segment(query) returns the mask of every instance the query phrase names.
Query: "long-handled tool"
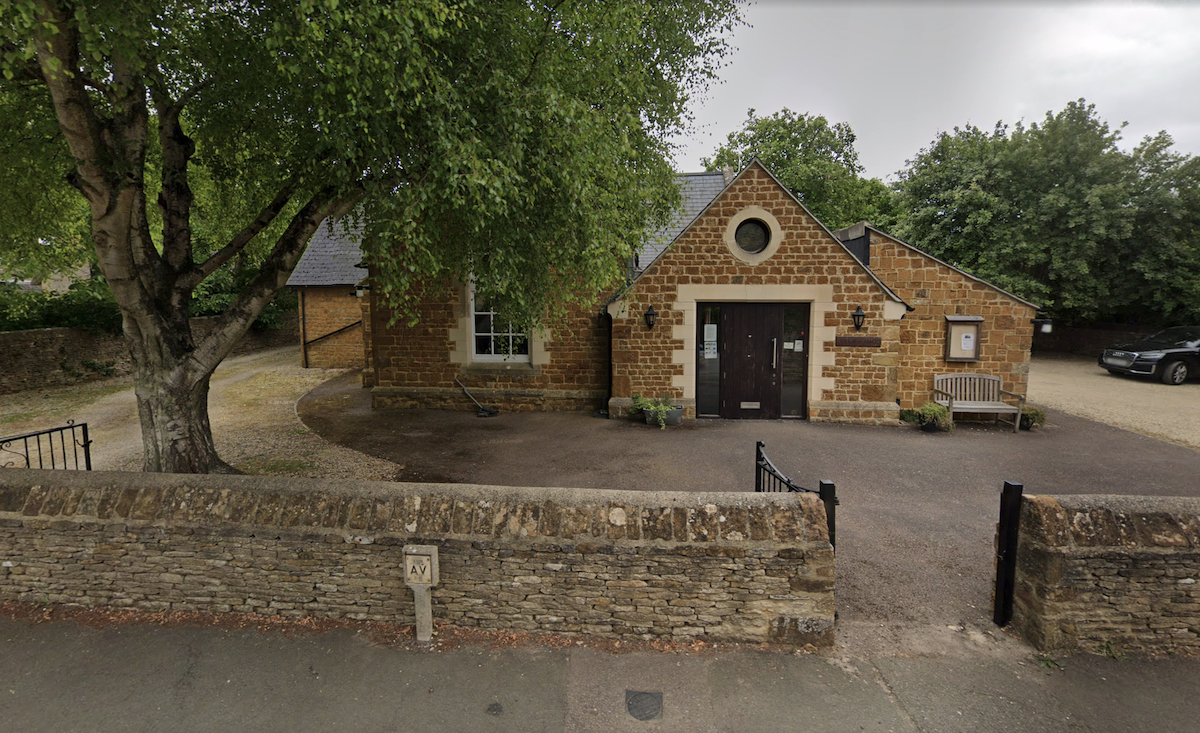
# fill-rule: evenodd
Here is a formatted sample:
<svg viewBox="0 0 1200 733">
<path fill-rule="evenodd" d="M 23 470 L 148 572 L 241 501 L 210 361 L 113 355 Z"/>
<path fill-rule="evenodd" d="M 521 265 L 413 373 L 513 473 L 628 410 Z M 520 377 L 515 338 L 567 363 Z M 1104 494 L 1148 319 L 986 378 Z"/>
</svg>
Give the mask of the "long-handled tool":
<svg viewBox="0 0 1200 733">
<path fill-rule="evenodd" d="M 462 383 L 455 377 L 454 381 L 463 391 L 466 396 L 478 407 L 477 417 L 493 417 L 499 415 L 499 410 L 492 407 L 483 405 L 476 400 Z"/>
</svg>

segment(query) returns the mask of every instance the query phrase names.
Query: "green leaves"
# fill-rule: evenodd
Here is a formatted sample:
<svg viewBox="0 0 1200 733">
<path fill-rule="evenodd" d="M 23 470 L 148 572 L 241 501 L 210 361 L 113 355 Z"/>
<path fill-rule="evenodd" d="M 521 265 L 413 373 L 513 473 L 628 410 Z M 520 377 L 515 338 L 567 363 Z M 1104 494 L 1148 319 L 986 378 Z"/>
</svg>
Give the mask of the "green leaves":
<svg viewBox="0 0 1200 733">
<path fill-rule="evenodd" d="M 707 170 L 718 170 L 727 166 L 739 170 L 757 156 L 779 179 L 821 221 L 832 228 L 839 228 L 865 219 L 884 226 L 891 217 L 890 192 L 880 181 L 859 178 L 862 169 L 854 145 L 856 137 L 848 124 L 839 122 L 831 126 L 824 117 L 798 114 L 786 109 L 767 117 L 758 117 L 751 108 L 741 130 L 731 133 L 713 157 L 701 159 Z"/>
<path fill-rule="evenodd" d="M 1119 149 L 1120 133 L 1099 118 L 1093 106 L 1080 99 L 1037 123 L 1015 125 L 1011 132 L 1001 123 L 989 134 L 971 126 L 943 134 L 915 157 L 897 185 L 901 210 L 897 234 L 939 256 L 1043 306 L 1060 319 L 1087 321 L 1111 319 L 1164 323 L 1200 318 L 1200 279 L 1194 275 L 1200 265 L 1200 178 L 1200 162 L 1168 152 L 1172 141 L 1165 133 L 1145 140 L 1131 155 Z"/>
</svg>

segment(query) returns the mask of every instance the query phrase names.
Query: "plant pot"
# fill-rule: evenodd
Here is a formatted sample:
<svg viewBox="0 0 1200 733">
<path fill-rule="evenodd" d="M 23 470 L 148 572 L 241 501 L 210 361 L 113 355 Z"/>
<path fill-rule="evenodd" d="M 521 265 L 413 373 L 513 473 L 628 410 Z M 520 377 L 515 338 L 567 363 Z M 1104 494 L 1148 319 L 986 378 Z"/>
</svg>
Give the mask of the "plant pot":
<svg viewBox="0 0 1200 733">
<path fill-rule="evenodd" d="M 684 408 L 681 406 L 674 406 L 673 409 L 666 411 L 664 418 L 664 424 L 667 426 L 677 426 L 681 425 Z M 645 420 L 648 425 L 658 426 L 659 422 L 654 411 L 650 410 L 643 410 Z"/>
<path fill-rule="evenodd" d="M 940 432 L 940 428 L 936 420 L 929 420 L 920 424 L 921 431 L 932 433 Z"/>
</svg>

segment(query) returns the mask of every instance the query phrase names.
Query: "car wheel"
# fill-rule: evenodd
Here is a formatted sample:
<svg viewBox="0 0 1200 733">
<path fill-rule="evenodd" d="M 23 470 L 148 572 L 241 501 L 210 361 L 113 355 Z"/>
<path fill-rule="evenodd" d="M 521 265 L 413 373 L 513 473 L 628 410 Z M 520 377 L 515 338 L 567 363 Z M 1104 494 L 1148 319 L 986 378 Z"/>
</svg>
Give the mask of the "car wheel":
<svg viewBox="0 0 1200 733">
<path fill-rule="evenodd" d="M 1182 361 L 1172 361 L 1165 366 L 1161 374 L 1161 379 L 1163 383 L 1171 385 L 1179 385 L 1184 383 L 1188 377 L 1188 365 Z"/>
</svg>

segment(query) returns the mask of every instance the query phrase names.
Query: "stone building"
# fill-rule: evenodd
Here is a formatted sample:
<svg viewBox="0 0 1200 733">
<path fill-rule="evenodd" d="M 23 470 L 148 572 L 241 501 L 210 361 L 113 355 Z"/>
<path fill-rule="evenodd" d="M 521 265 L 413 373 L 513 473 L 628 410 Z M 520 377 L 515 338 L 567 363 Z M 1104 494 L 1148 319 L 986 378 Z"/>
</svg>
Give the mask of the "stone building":
<svg viewBox="0 0 1200 733">
<path fill-rule="evenodd" d="M 509 410 L 607 410 L 612 417 L 625 413 L 635 395 L 668 396 L 686 408 L 685 417 L 784 418 L 894 425 L 901 407 L 913 408 L 931 399 L 934 374 L 966 372 L 1000 375 L 1004 389 L 1025 394 L 1035 304 L 1017 298 L 865 223 L 834 233 L 818 221 L 761 163 L 754 161 L 739 173 L 705 173 L 680 176 L 684 204 L 675 222 L 655 237 L 631 269 L 630 281 L 616 294 L 601 294 L 595 309 L 576 311 L 564 326 L 543 334 L 515 334 L 473 299 L 469 283 L 423 297 L 418 325 L 388 324 L 390 312 L 367 305 L 364 378 L 376 407 L 472 408 L 455 379 L 467 386 L 478 401 Z"/>
<path fill-rule="evenodd" d="M 363 259 L 359 244 L 361 239 L 355 231 L 342 229 L 336 224 L 324 225 L 315 233 L 287 283 L 297 291 L 302 366 L 322 368 L 362 368 L 364 364 L 364 305 L 360 298 L 354 297 L 356 286 L 366 277 L 367 271 L 360 266 Z"/>
</svg>

